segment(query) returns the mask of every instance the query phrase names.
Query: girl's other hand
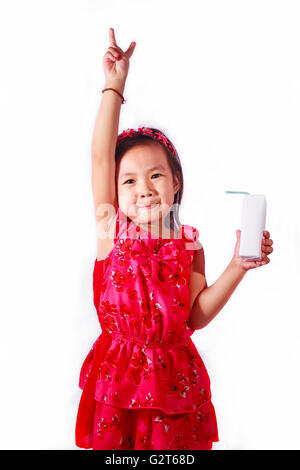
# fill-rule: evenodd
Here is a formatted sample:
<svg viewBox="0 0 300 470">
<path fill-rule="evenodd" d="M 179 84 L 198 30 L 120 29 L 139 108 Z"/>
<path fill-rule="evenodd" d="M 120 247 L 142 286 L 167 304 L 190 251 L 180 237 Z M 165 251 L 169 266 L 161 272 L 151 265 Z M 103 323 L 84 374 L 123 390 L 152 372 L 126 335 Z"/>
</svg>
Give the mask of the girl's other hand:
<svg viewBox="0 0 300 470">
<path fill-rule="evenodd" d="M 237 241 L 236 243 L 234 255 L 232 261 L 241 268 L 245 271 L 265 265 L 271 261 L 267 255 L 271 255 L 269 254 L 273 252 L 272 244 L 273 246 L 273 240 L 270 239 L 270 234 L 267 230 L 263 232 L 264 236 L 261 247 L 262 253 L 262 261 L 244 261 L 239 255 L 240 244 L 241 230 L 236 230 Z"/>
<path fill-rule="evenodd" d="M 109 28 L 109 38 L 110 46 L 105 54 L 103 58 L 103 66 L 106 79 L 107 82 L 112 82 L 125 83 L 127 76 L 129 68 L 129 60 L 135 48 L 136 43 L 133 41 L 125 52 L 117 45 L 113 28 Z"/>
</svg>

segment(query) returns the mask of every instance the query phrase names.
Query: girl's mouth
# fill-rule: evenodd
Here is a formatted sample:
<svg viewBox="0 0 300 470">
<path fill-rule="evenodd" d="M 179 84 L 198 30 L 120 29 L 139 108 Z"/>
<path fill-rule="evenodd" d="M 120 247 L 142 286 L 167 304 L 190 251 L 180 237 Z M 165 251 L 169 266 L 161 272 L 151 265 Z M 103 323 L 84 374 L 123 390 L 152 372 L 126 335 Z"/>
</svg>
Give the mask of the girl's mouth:
<svg viewBox="0 0 300 470">
<path fill-rule="evenodd" d="M 152 204 L 154 205 L 144 206 L 140 207 L 140 209 L 145 209 L 149 210 L 154 209 L 154 208 L 159 206 L 159 204 Z"/>
</svg>

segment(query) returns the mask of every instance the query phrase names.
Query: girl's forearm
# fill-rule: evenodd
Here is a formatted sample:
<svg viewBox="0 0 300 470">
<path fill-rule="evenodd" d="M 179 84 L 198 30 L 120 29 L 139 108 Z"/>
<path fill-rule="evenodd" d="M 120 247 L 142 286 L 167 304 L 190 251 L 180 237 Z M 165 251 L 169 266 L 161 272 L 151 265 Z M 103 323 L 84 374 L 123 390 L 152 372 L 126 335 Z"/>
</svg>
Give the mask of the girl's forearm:
<svg viewBox="0 0 300 470">
<path fill-rule="evenodd" d="M 119 124 L 120 110 L 122 103 L 121 97 L 115 92 L 111 90 L 106 90 L 102 95 L 100 107 L 96 119 L 92 141 L 92 157 L 98 160 L 106 160 L 109 158 L 114 158 Z M 103 88 L 113 88 L 123 95 L 125 83 L 119 82 L 106 81 Z"/>
<path fill-rule="evenodd" d="M 227 302 L 238 285 L 246 273 L 246 271 L 231 261 L 225 270 L 215 283 L 201 291 L 197 298 L 195 300 L 190 316 L 190 325 L 192 328 L 199 329 L 205 327 L 220 311 Z"/>
</svg>

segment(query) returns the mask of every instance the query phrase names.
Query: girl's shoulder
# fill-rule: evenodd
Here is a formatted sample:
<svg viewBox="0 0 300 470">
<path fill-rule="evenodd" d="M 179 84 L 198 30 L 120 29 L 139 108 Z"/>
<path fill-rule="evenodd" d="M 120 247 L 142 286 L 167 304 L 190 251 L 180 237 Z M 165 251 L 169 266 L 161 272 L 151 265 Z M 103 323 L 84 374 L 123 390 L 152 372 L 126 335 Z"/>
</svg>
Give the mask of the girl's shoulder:
<svg viewBox="0 0 300 470">
<path fill-rule="evenodd" d="M 203 248 L 202 244 L 199 239 L 199 232 L 197 228 L 191 225 L 186 224 L 182 224 L 181 229 L 181 237 L 185 242 L 185 249 L 190 250 L 199 250 Z"/>
</svg>

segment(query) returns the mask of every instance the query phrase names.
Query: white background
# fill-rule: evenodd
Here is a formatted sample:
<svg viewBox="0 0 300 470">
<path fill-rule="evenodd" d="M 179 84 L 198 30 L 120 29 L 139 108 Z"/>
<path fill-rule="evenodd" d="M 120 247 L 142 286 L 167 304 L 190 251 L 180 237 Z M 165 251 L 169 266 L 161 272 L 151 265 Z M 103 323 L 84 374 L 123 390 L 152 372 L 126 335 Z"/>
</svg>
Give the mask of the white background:
<svg viewBox="0 0 300 470">
<path fill-rule="evenodd" d="M 108 28 L 114 26 L 117 42 L 123 50 L 136 41 L 124 94 L 127 101 L 121 108 L 119 131 L 141 125 L 159 127 L 173 141 L 181 158 L 185 181 L 184 195 L 180 213 L 181 221 L 197 227 L 205 250 L 207 283 L 211 286 L 224 271 L 232 256 L 240 223 L 242 195 L 225 195 L 226 190 L 265 194 L 268 206 L 266 227 L 275 244 L 269 265 L 249 271 L 221 312 L 206 328 L 196 331 L 192 337 L 210 375 L 213 399 L 218 421 L 220 441 L 212 449 L 299 449 L 300 388 L 299 371 L 300 345 L 299 292 L 300 270 L 299 178 L 300 70 L 299 66 L 300 8 L 298 1 L 212 1 L 113 1 L 87 0 L 15 1 L 0 2 L 1 86 L 0 92 L 1 212 L 1 356 L 0 445 L 2 449 L 75 449 L 74 428 L 81 391 L 78 386 L 80 367 L 93 342 L 101 332 L 93 303 L 92 272 L 96 251 L 96 230 L 91 185 L 90 147 L 94 123 L 105 81 L 102 59 L 108 47 Z"/>
</svg>

